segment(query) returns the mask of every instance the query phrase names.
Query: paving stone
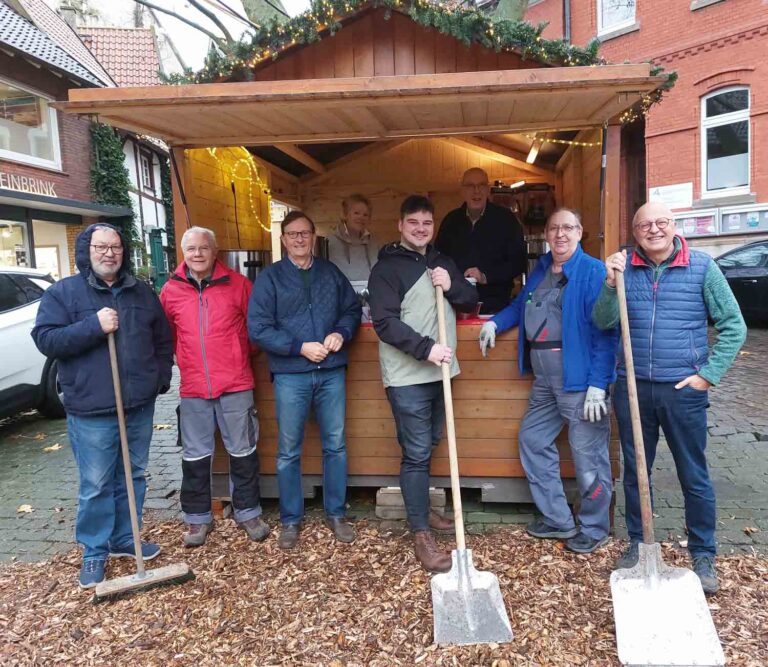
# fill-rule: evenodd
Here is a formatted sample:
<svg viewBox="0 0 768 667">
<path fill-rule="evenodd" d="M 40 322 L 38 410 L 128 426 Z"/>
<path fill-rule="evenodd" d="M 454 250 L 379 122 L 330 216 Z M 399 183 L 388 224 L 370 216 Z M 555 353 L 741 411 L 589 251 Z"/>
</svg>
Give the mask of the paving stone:
<svg viewBox="0 0 768 667">
<path fill-rule="evenodd" d="M 471 512 L 467 514 L 467 523 L 480 523 L 485 524 L 502 523 L 502 515 L 498 513 L 487 511 L 482 512 Z"/>
</svg>

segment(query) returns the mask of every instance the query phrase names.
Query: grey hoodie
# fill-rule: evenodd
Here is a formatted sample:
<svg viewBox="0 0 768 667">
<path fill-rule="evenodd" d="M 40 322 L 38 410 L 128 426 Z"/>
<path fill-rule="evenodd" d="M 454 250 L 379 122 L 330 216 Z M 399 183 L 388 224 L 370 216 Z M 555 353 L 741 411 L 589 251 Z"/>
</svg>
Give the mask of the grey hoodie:
<svg viewBox="0 0 768 667">
<path fill-rule="evenodd" d="M 377 260 L 379 249 L 370 232 L 366 230 L 360 238 L 350 235 L 345 223 L 341 222 L 333 228 L 329 240 L 329 258 L 342 272 L 351 281 L 368 281 L 371 269 Z"/>
</svg>

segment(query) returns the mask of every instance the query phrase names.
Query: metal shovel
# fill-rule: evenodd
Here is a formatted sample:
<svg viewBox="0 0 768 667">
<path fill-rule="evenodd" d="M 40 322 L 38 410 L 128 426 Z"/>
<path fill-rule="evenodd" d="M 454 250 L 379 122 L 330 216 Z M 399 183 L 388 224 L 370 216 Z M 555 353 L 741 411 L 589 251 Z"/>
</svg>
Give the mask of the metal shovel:
<svg viewBox="0 0 768 667">
<path fill-rule="evenodd" d="M 452 566 L 450 572 L 434 575 L 431 582 L 434 616 L 434 640 L 437 645 L 452 645 L 510 642 L 514 638 L 497 577 L 491 573 L 477 571 L 473 565 L 471 550 L 466 550 L 461 499 L 449 363 L 444 362 L 441 366 L 446 417 L 453 507 L 455 520 L 457 547 L 452 553 Z M 439 337 L 440 344 L 446 345 L 445 307 L 442 288 L 436 285 Z"/>
<path fill-rule="evenodd" d="M 633 568 L 615 570 L 610 577 L 619 659 L 623 665 L 718 666 L 725 664 L 724 654 L 699 579 L 690 569 L 666 566 L 662 559 L 660 544 L 655 542 L 650 492 L 631 345 L 623 273 L 616 271 L 616 284 L 618 295 L 630 410 L 631 415 L 643 530 L 643 542 L 639 544 L 639 561 Z"/>
</svg>

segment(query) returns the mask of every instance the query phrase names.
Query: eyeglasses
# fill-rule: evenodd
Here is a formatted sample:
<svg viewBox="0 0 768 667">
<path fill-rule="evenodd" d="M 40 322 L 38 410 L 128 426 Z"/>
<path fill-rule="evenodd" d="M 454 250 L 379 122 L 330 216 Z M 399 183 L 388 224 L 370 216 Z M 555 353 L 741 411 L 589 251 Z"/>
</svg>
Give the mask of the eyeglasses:
<svg viewBox="0 0 768 667">
<path fill-rule="evenodd" d="M 487 188 L 489 184 L 487 183 L 482 183 L 478 184 L 474 183 L 464 183 L 460 186 L 466 189 L 474 191 L 481 191 Z"/>
<path fill-rule="evenodd" d="M 568 236 L 578 229 L 580 229 L 580 226 L 568 224 L 564 225 L 555 225 L 547 227 L 546 230 L 547 233 L 554 233 L 554 235 L 558 235 L 562 233 Z"/>
<path fill-rule="evenodd" d="M 310 230 L 303 230 L 301 231 L 290 231 L 284 232 L 284 236 L 288 237 L 289 239 L 294 240 L 300 237 L 303 239 L 307 239 L 315 233 Z"/>
<path fill-rule="evenodd" d="M 673 221 L 672 219 L 668 218 L 661 218 L 654 220 L 647 220 L 641 221 L 635 224 L 634 227 L 636 229 L 643 232 L 648 232 L 652 227 L 655 224 L 658 230 L 662 231 L 668 227 Z"/>
<path fill-rule="evenodd" d="M 206 253 L 211 250 L 210 246 L 202 246 L 198 247 L 194 246 L 189 246 L 184 249 L 185 254 L 189 254 Z"/>
<path fill-rule="evenodd" d="M 109 251 L 113 251 L 111 252 L 115 255 L 121 255 L 124 250 L 122 246 L 112 245 L 94 244 L 89 245 L 94 249 L 97 254 L 104 255 Z"/>
</svg>

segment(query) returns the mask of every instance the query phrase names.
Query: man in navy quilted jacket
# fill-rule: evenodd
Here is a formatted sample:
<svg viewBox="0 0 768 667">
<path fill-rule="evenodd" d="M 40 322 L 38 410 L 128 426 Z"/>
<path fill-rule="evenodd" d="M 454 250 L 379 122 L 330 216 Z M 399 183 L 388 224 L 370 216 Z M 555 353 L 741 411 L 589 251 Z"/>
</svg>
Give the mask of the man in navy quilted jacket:
<svg viewBox="0 0 768 667">
<path fill-rule="evenodd" d="M 115 336 L 133 482 L 139 518 L 141 518 L 146 488 L 146 477 L 156 396 L 169 390 L 173 360 L 173 346 L 171 332 L 158 298 L 148 286 L 131 275 L 128 249 L 120 230 L 104 222 L 86 228 L 76 239 L 76 263 L 79 273 L 61 280 L 46 290 L 41 301 L 32 335 L 39 350 L 47 356 L 57 360 L 69 437 L 79 474 L 78 511 L 76 525 L 76 539 L 84 548 L 79 583 L 82 588 L 91 588 L 103 581 L 108 557 L 135 557 L 120 443 L 116 406 L 107 341 L 109 333 Z M 145 561 L 154 558 L 161 552 L 159 544 L 143 542 L 141 548 Z"/>
<path fill-rule="evenodd" d="M 348 280 L 335 265 L 312 254 L 315 238 L 315 227 L 311 219 L 301 211 L 291 211 L 281 223 L 281 240 L 287 255 L 260 274 L 254 284 L 249 304 L 248 330 L 251 340 L 267 351 L 273 385 L 279 433 L 278 439 L 277 472 L 281 521 L 282 526 L 278 544 L 282 549 L 293 549 L 297 543 L 304 511 L 300 461 L 306 420 L 313 405 L 320 430 L 323 460 L 323 495 L 326 523 L 340 542 L 353 542 L 355 537 L 354 529 L 345 520 L 347 473 L 345 426 L 347 344 L 352 338 L 360 323 L 362 312 L 358 298 Z"/>
</svg>

